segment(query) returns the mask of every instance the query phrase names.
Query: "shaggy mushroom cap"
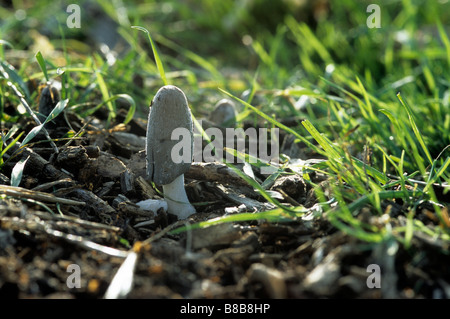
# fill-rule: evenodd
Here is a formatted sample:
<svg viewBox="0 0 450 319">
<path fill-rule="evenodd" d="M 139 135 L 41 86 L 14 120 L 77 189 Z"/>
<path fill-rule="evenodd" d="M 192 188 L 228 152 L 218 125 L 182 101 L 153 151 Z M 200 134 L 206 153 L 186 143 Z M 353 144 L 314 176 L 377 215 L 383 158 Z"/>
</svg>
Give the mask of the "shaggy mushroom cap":
<svg viewBox="0 0 450 319">
<path fill-rule="evenodd" d="M 38 108 L 40 115 L 38 116 L 41 121 L 43 122 L 51 112 L 60 100 L 60 94 L 58 89 L 50 84 L 46 86 L 45 87 L 40 94 L 39 103 L 39 108 Z"/>
<path fill-rule="evenodd" d="M 215 106 L 215 108 L 211 114 L 209 119 L 213 122 L 221 126 L 226 127 L 235 127 L 236 123 L 236 108 L 234 102 L 230 100 L 226 99 L 221 99 Z"/>
<path fill-rule="evenodd" d="M 174 181 L 175 179 L 189 170 L 192 161 L 193 147 L 193 124 L 190 111 L 186 97 L 182 90 L 173 85 L 168 85 L 160 88 L 153 100 L 149 115 L 147 131 L 146 157 L 147 161 L 147 174 L 152 181 L 159 185 L 167 185 Z M 171 140 L 172 132 L 180 127 L 189 130 L 190 136 L 190 153 L 190 160 L 187 162 L 176 163 L 172 158 L 171 153 L 174 146 L 180 142 L 179 140 Z"/>
</svg>

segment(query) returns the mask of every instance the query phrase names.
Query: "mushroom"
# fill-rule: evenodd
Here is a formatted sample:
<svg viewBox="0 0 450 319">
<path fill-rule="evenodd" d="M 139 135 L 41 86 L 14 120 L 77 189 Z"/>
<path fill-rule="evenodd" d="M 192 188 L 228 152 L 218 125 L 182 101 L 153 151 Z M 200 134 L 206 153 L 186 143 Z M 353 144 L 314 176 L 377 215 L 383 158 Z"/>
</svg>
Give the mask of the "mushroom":
<svg viewBox="0 0 450 319">
<path fill-rule="evenodd" d="M 147 174 L 150 179 L 155 183 L 162 186 L 169 213 L 176 215 L 180 219 L 184 219 L 196 212 L 195 208 L 191 205 L 186 194 L 184 186 L 184 174 L 191 166 L 193 150 L 193 124 L 191 114 L 185 94 L 177 86 L 168 85 L 159 89 L 153 100 L 151 109 L 149 114 L 146 143 L 146 156 Z M 172 139 L 175 130 L 187 133 L 183 139 L 183 153 L 181 161 L 179 157 L 175 158 L 174 147 L 182 142 Z"/>
<path fill-rule="evenodd" d="M 228 99 L 221 99 L 215 106 L 214 110 L 209 117 L 210 121 L 211 121 L 223 127 L 227 127 L 231 128 L 236 126 L 236 108 L 234 102 Z"/>
<path fill-rule="evenodd" d="M 48 83 L 42 90 L 40 94 L 39 101 L 39 106 L 38 110 L 39 112 L 38 119 L 43 123 L 51 112 L 55 107 L 60 100 L 60 94 L 58 89 L 54 84 Z M 46 128 L 54 128 L 58 126 L 57 120 L 62 118 L 58 118 L 46 124 Z"/>
<path fill-rule="evenodd" d="M 56 105 L 60 100 L 60 95 L 58 89 L 50 84 L 47 84 L 43 89 L 40 95 L 39 102 L 39 106 L 40 120 L 43 122 L 51 112 Z"/>
</svg>

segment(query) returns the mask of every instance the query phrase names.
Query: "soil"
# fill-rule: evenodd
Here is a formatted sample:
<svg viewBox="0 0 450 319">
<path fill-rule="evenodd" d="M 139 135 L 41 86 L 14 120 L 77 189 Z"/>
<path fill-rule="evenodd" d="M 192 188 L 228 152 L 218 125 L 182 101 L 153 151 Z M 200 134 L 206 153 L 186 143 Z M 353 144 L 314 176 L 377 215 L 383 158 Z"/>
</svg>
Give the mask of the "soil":
<svg viewBox="0 0 450 319">
<path fill-rule="evenodd" d="M 96 119 L 85 120 L 67 111 L 65 122 L 47 128 L 51 137 L 62 137 L 66 130 L 60 128 L 69 123 L 75 132 L 82 132 L 79 137 L 57 141 L 58 153 L 40 136 L 41 142 L 22 149 L 16 145 L 6 153 L 7 161 L 1 173 L 0 226 L 0 298 L 102 298 L 107 297 L 146 298 L 441 298 L 450 298 L 449 243 L 437 240 L 424 231 L 414 234 L 411 246 L 407 247 L 394 238 L 378 244 L 363 242 L 333 227 L 323 214 L 311 188 L 298 174 L 281 175 L 269 189 L 282 195 L 280 201 L 286 206 L 300 204 L 311 210 L 302 217 L 283 222 L 271 222 L 264 220 L 223 224 L 176 233 L 172 231 L 182 226 L 242 212 L 258 212 L 274 208 L 261 195 L 223 165 L 216 163 L 194 163 L 185 177 L 188 197 L 197 209 L 197 213 L 184 222 L 165 212 L 144 211 L 135 204 L 140 201 L 161 196 L 160 190 L 145 179 L 144 143 L 146 124 L 144 120 L 135 119 L 125 126 L 120 124 L 106 128 Z M 390 209 L 390 216 L 374 216 L 368 209 L 359 211 L 359 218 L 377 227 L 408 224 L 404 206 L 401 202 L 387 201 L 383 204 Z M 13 167 L 19 160 L 28 158 L 19 188 L 9 187 Z M 438 224 L 431 205 L 424 203 L 417 210 L 416 218 L 425 224 Z M 314 158 L 306 149 L 297 146 L 295 152 Z M 24 118 L 22 125 L 30 130 L 36 124 Z M 325 177 L 312 174 L 314 181 L 322 184 Z M 255 167 L 256 178 L 262 178 Z M 132 280 L 132 289 L 126 287 Z M 117 123 L 124 119 L 118 116 Z"/>
</svg>

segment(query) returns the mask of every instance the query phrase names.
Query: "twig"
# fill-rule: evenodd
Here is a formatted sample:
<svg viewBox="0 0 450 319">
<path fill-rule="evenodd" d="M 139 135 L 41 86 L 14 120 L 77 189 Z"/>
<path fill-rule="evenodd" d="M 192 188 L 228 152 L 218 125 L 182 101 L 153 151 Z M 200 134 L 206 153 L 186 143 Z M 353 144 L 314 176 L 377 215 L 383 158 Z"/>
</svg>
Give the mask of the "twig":
<svg viewBox="0 0 450 319">
<path fill-rule="evenodd" d="M 38 211 L 36 211 L 32 213 L 40 218 L 40 219 L 45 220 L 50 220 L 65 221 L 77 224 L 87 229 L 101 230 L 105 230 L 117 233 L 121 230 L 119 227 L 107 225 L 106 224 L 90 221 L 84 220 L 80 218 L 66 215 L 64 216 L 54 215 L 50 216 L 45 214 Z"/>
<path fill-rule="evenodd" d="M 0 193 L 5 195 L 20 198 L 27 198 L 47 202 L 58 203 L 70 205 L 77 205 L 79 206 L 87 204 L 84 202 L 71 200 L 54 196 L 54 195 L 43 192 L 35 191 L 27 189 L 20 187 L 16 187 L 4 185 L 0 185 Z"/>
<path fill-rule="evenodd" d="M 24 156 L 31 156 L 27 163 L 26 169 L 33 173 L 33 175 L 38 175 L 43 174 L 46 179 L 53 180 L 58 180 L 66 178 L 70 178 L 71 176 L 58 169 L 51 164 L 45 159 L 34 151 L 33 149 L 26 147 L 20 147 L 19 143 L 16 143 L 11 150 L 12 150 L 12 154 L 8 161 L 12 158 L 21 154 Z"/>
<path fill-rule="evenodd" d="M 184 220 L 180 220 L 168 226 L 159 232 L 155 234 L 155 232 L 153 235 L 142 242 L 142 246 L 148 245 L 149 244 L 161 238 L 174 229 L 175 229 L 178 227 L 185 225 L 186 221 Z"/>
<path fill-rule="evenodd" d="M 35 191 L 42 191 L 53 187 L 60 184 L 64 184 L 68 183 L 75 184 L 75 183 L 72 179 L 68 178 L 64 178 L 64 179 L 54 181 L 42 184 L 33 188 L 32 190 Z"/>
<path fill-rule="evenodd" d="M 78 199 L 93 209 L 99 214 L 111 214 L 115 213 L 115 209 L 111 207 L 108 203 L 90 191 L 81 188 L 77 188 L 68 192 L 71 196 Z"/>
</svg>

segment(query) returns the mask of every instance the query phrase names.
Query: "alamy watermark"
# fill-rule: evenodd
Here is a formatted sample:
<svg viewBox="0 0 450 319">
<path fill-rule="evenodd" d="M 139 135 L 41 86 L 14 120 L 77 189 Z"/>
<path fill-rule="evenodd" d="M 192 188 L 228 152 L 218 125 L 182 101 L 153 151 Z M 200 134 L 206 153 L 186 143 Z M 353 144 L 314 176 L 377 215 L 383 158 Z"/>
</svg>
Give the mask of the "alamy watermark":
<svg viewBox="0 0 450 319">
<path fill-rule="evenodd" d="M 370 289 L 377 288 L 377 289 L 381 288 L 381 267 L 377 264 L 371 264 L 366 267 L 366 272 L 370 273 L 366 280 L 366 286 Z M 67 267 L 66 272 L 71 273 L 67 278 L 66 283 L 67 287 L 71 289 L 76 288 L 81 288 L 81 267 L 77 264 L 71 264 Z"/>
<path fill-rule="evenodd" d="M 79 265 L 77 264 L 71 264 L 67 267 L 66 272 L 72 273 L 67 277 L 66 284 L 69 289 L 70 288 L 81 288 L 81 269 Z"/>
<path fill-rule="evenodd" d="M 81 28 L 81 9 L 79 5 L 75 4 L 68 4 L 66 11 L 69 14 L 66 20 L 66 24 L 68 28 Z M 367 17 L 366 24 L 368 28 L 381 28 L 381 9 L 379 5 L 375 4 L 369 4 L 366 9 L 366 13 L 372 13 Z"/>
<path fill-rule="evenodd" d="M 379 5 L 373 4 L 371 4 L 367 6 L 366 12 L 368 13 L 372 13 L 367 17 L 366 24 L 368 28 L 381 28 L 381 10 Z"/>
<path fill-rule="evenodd" d="M 197 162 L 223 162 L 224 160 L 228 163 L 242 163 L 246 161 L 253 164 L 259 161 L 263 163 L 261 167 L 261 173 L 265 175 L 274 173 L 276 168 L 270 165 L 271 162 L 278 163 L 279 157 L 279 128 L 272 128 L 270 131 L 270 141 L 268 140 L 269 130 L 264 128 L 248 128 L 244 130 L 240 128 L 231 128 L 221 129 L 213 127 L 205 129 L 205 134 L 213 139 L 203 148 L 202 134 L 196 129 L 194 140 L 194 146 L 193 155 L 191 152 L 191 136 L 187 130 L 182 128 L 176 129 L 172 132 L 171 140 L 181 140 L 173 147 L 171 155 L 173 162 L 178 163 L 190 161 L 192 159 Z M 367 28 L 381 28 L 381 9 L 379 5 L 375 4 L 369 4 L 366 9 L 368 16 L 366 22 Z M 81 28 L 81 9 L 79 5 L 75 4 L 68 4 L 66 11 L 68 14 L 66 24 L 68 28 Z M 233 149 L 239 154 L 245 156 L 235 156 Z M 248 147 L 248 153 L 245 152 Z"/>
<path fill-rule="evenodd" d="M 246 129 L 238 128 L 227 128 L 209 127 L 204 130 L 206 137 L 194 126 L 194 142 L 188 129 L 184 128 L 177 128 L 171 132 L 171 141 L 178 141 L 173 147 L 171 151 L 171 158 L 174 163 L 190 162 L 192 158 L 196 162 L 223 162 L 236 164 L 247 162 L 251 164 L 255 164 L 259 162 L 261 174 L 271 174 L 275 172 L 277 168 L 269 164 L 274 163 L 278 163 L 280 150 L 279 141 L 279 128 L 258 128 L 250 127 Z M 203 142 L 209 138 L 211 141 L 204 146 Z M 200 120 L 198 125 L 202 126 L 203 122 Z M 191 146 L 193 142 L 193 155 Z"/>
<path fill-rule="evenodd" d="M 68 28 L 81 28 L 81 10 L 79 5 L 75 4 L 69 4 L 65 12 L 70 13 L 67 18 L 66 20 L 66 24 Z"/>
<path fill-rule="evenodd" d="M 203 147 L 204 137 L 200 131 L 194 125 L 194 142 L 190 131 L 184 128 L 178 128 L 173 131 L 171 135 L 171 140 L 178 141 L 172 149 L 171 156 L 173 162 L 178 163 L 191 161 L 192 159 L 197 162 L 215 162 L 240 163 L 246 161 L 252 164 L 259 162 L 264 164 L 260 167 L 261 174 L 271 174 L 275 172 L 276 168 L 269 163 L 278 163 L 279 159 L 279 128 L 257 128 L 251 127 L 246 129 L 238 128 L 225 128 L 209 127 L 204 130 L 205 135 L 211 140 Z M 366 286 L 370 289 L 377 288 L 381 288 L 381 269 L 379 265 L 375 264 L 369 264 L 366 269 L 369 274 L 366 280 Z M 81 28 L 81 9 L 79 5 L 75 4 L 69 4 L 66 10 L 68 14 L 66 24 L 68 28 Z M 81 269 L 79 265 L 75 264 L 70 264 L 65 271 L 71 274 L 67 276 L 66 284 L 68 288 L 81 288 Z M 366 7 L 366 12 L 371 14 L 367 17 L 366 24 L 368 28 L 381 28 L 381 9 L 379 5 L 371 4 Z M 202 121 L 198 121 L 202 128 Z"/>
<path fill-rule="evenodd" d="M 366 269 L 366 271 L 371 273 L 368 277 L 366 281 L 366 283 L 367 287 L 371 289 L 376 288 L 381 288 L 381 269 L 379 265 L 375 264 L 370 264 Z"/>
</svg>

